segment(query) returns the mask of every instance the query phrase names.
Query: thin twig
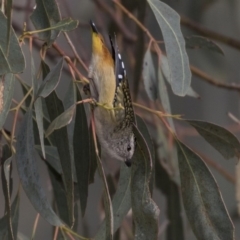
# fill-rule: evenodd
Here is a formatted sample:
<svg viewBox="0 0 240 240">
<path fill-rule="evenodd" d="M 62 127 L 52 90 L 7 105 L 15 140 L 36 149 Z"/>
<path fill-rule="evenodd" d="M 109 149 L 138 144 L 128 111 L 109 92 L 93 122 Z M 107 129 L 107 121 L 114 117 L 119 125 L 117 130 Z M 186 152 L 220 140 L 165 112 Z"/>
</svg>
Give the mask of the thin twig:
<svg viewBox="0 0 240 240">
<path fill-rule="evenodd" d="M 240 84 L 232 83 L 229 84 L 227 83 L 220 82 L 216 79 L 210 76 L 204 72 L 197 68 L 193 66 L 189 67 L 191 68 L 192 73 L 198 76 L 202 79 L 203 79 L 209 83 L 218 87 L 223 88 L 230 90 L 240 91 Z"/>
<path fill-rule="evenodd" d="M 34 224 L 32 233 L 31 238 L 31 240 L 33 240 L 35 236 L 37 227 L 39 220 L 40 215 L 41 214 L 37 213 Z"/>
<path fill-rule="evenodd" d="M 67 41 L 71 48 L 75 56 L 79 63 L 83 66 L 86 71 L 88 71 L 88 67 L 86 65 L 80 57 L 77 52 L 76 49 L 67 33 L 65 31 L 64 34 L 65 38 L 66 36 Z"/>
<path fill-rule="evenodd" d="M 181 16 L 181 24 L 195 31 L 196 31 L 202 35 L 218 41 L 230 46 L 239 50 L 240 50 L 240 41 L 236 39 L 232 38 L 216 32 L 206 28 L 199 24 L 184 16 Z"/>
<path fill-rule="evenodd" d="M 135 42 L 137 41 L 137 37 L 130 31 L 129 30 L 123 23 L 120 19 L 116 17 L 116 13 L 112 9 L 106 2 L 107 1 L 101 0 L 94 0 L 94 2 L 110 16 L 117 26 L 122 33 L 123 35 L 126 39 L 127 40 L 131 42 Z"/>
</svg>

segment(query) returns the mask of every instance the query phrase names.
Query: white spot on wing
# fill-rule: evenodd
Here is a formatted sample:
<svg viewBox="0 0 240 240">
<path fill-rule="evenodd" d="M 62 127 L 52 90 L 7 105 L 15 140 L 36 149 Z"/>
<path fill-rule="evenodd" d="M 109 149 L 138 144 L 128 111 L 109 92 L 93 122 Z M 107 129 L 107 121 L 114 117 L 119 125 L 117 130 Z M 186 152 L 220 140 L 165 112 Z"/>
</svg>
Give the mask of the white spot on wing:
<svg viewBox="0 0 240 240">
<path fill-rule="evenodd" d="M 37 6 L 36 4 L 33 8 L 35 10 Z"/>
<path fill-rule="evenodd" d="M 121 59 L 121 54 L 119 52 L 118 55 L 119 59 Z"/>
<path fill-rule="evenodd" d="M 121 62 L 123 70 L 125 68 L 124 65 L 124 64 L 125 63 Z"/>
<path fill-rule="evenodd" d="M 123 79 L 123 75 L 122 74 L 118 74 L 118 78 L 121 79 Z"/>
</svg>

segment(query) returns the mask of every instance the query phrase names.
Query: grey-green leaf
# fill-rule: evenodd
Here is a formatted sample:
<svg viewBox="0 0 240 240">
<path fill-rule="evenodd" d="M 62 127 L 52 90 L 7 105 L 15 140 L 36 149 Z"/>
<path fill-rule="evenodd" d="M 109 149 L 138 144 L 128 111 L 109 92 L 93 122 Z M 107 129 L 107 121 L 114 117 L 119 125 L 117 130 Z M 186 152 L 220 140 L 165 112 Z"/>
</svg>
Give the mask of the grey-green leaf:
<svg viewBox="0 0 240 240">
<path fill-rule="evenodd" d="M 222 49 L 214 42 L 211 40 L 201 36 L 191 36 L 189 37 L 185 37 L 186 45 L 187 48 L 198 49 L 207 49 L 221 54 L 224 55 L 224 53 Z"/>
<path fill-rule="evenodd" d="M 149 189 L 149 181 L 151 176 L 152 168 L 152 161 L 150 153 L 146 143 L 143 137 L 139 131 L 135 126 L 134 129 L 134 133 L 137 139 L 137 146 L 133 158 L 133 164 L 131 168 L 131 201 L 132 205 L 133 217 L 135 225 L 135 240 L 148 240 L 157 239 L 158 233 L 158 219 L 160 211 L 155 203 L 151 198 L 151 195 Z"/>
<path fill-rule="evenodd" d="M 42 97 L 44 98 L 48 96 L 57 86 L 60 80 L 63 64 L 63 59 L 62 57 L 52 70 L 48 74 L 45 78 L 38 90 L 37 97 L 41 96 Z"/>
<path fill-rule="evenodd" d="M 49 28 L 55 25 L 61 20 L 58 6 L 55 0 L 36 0 L 36 7 L 32 14 L 30 18 L 34 25 L 36 29 L 41 30 L 39 29 L 44 29 Z M 46 31 L 39 33 L 39 37 L 50 45 L 54 42 L 57 37 L 59 33 L 59 30 L 58 30 L 52 29 L 54 30 Z"/>
<path fill-rule="evenodd" d="M 72 120 L 76 107 L 75 103 L 74 105 L 73 105 L 65 111 L 52 121 L 45 133 L 46 137 L 48 137 L 54 130 L 59 129 L 69 124 Z"/>
<path fill-rule="evenodd" d="M 2 77 L 2 79 L 0 79 L 0 128 L 1 130 L 3 126 L 7 117 L 12 101 L 12 99 L 14 91 L 15 81 L 15 76 L 12 74 L 10 73 Z"/>
<path fill-rule="evenodd" d="M 171 86 L 175 94 L 181 96 L 185 96 L 190 85 L 191 81 L 191 73 L 189 65 L 189 62 L 185 47 L 185 41 L 180 28 L 180 17 L 174 10 L 164 3 L 158 0 L 147 0 L 152 10 L 161 29 L 163 36 L 166 50 L 168 59 L 171 76 Z"/>
<path fill-rule="evenodd" d="M 16 239 L 17 230 L 18 226 L 19 214 L 19 207 L 20 197 L 19 190 L 11 206 L 11 217 L 13 229 L 14 236 Z M 4 215 L 0 220 L 0 239 L 6 239 L 11 239 L 9 235 L 9 238 L 8 237 L 8 216 L 6 215 Z"/>
<path fill-rule="evenodd" d="M 234 228 L 225 206 L 217 184 L 214 178 L 205 164 L 199 156 L 181 142 L 177 140 L 178 150 L 181 184 L 182 196 L 185 209 L 189 222 L 197 239 L 202 240 L 207 240 L 234 239 Z"/>
<path fill-rule="evenodd" d="M 87 206 L 88 190 L 89 181 L 90 165 L 90 145 L 89 143 L 90 139 L 88 125 L 87 118 L 83 104 L 78 104 L 76 107 L 76 114 L 74 128 L 73 138 L 74 160 L 76 171 L 77 172 L 78 190 L 80 198 L 81 213 L 83 217 L 84 216 L 86 207 Z M 79 89 L 77 89 L 77 101 L 81 101 L 82 100 Z"/>
<path fill-rule="evenodd" d="M 12 26 L 10 30 L 9 43 L 8 42 L 8 22 L 4 14 L 0 10 L 0 30 L 1 28 L 0 35 L 0 67 L 1 65 L 0 71 L 0 75 L 3 75 L 7 73 L 18 73 L 23 71 L 25 67 L 25 62 L 24 57 L 17 38 Z"/>
<path fill-rule="evenodd" d="M 218 151 L 225 159 L 229 159 L 234 157 L 235 156 L 239 158 L 240 158 L 240 144 L 237 138 L 230 132 L 226 129 L 222 127 L 212 123 L 202 121 L 192 120 L 185 120 L 194 127 L 202 137 Z"/>
<path fill-rule="evenodd" d="M 151 53 L 149 49 L 148 48 L 144 56 L 143 63 L 143 68 L 142 75 L 145 88 L 146 92 L 147 92 L 148 96 L 151 100 L 156 100 L 158 96 L 157 91 L 158 82 L 157 81 L 156 73 Z"/>
<path fill-rule="evenodd" d="M 43 189 L 41 185 L 39 180 L 39 176 L 36 161 L 36 157 L 34 147 L 33 125 L 32 120 L 32 110 L 29 110 L 25 115 L 19 128 L 19 131 L 17 136 L 16 153 L 16 157 L 17 167 L 22 186 L 24 190 L 30 201 L 36 210 L 44 219 L 54 226 L 63 226 L 63 224 L 57 215 L 56 215 L 48 201 Z"/>
<path fill-rule="evenodd" d="M 165 79 L 170 85 L 171 83 L 171 79 L 169 67 L 168 62 L 168 60 L 166 56 L 162 54 L 161 57 L 160 68 L 163 75 Z M 200 98 L 200 96 L 193 90 L 191 86 L 189 86 L 188 91 L 187 89 L 186 95 L 192 97 L 196 98 Z"/>
<path fill-rule="evenodd" d="M 66 18 L 62 20 L 55 25 L 51 27 L 53 28 L 53 29 L 61 31 L 70 31 L 76 28 L 77 27 L 79 22 L 76 20 L 71 19 L 73 18 Z"/>
<path fill-rule="evenodd" d="M 125 163 L 121 164 L 120 176 L 116 193 L 115 194 L 112 201 L 113 210 L 114 222 L 114 232 L 118 229 L 121 223 L 131 207 L 131 194 L 130 190 L 131 176 L 131 171 L 130 169 L 126 167 Z M 105 240 L 106 238 L 106 221 L 104 220 L 96 236 L 95 237 L 96 240 Z"/>
</svg>

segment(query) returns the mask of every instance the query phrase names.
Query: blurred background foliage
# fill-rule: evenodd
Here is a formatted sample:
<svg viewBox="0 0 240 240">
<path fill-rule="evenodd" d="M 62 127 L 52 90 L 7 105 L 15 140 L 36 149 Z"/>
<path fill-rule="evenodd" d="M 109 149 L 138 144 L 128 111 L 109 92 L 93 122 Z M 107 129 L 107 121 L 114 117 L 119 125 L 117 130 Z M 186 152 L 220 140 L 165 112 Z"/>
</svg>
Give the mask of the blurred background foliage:
<svg viewBox="0 0 240 240">
<path fill-rule="evenodd" d="M 89 25 L 89 20 L 93 19 L 99 30 L 107 40 L 109 33 L 116 33 L 120 50 L 126 66 L 133 101 L 151 108 L 160 110 L 164 108 L 167 113 L 180 114 L 186 119 L 194 119 L 208 121 L 223 126 L 239 138 L 239 94 L 240 88 L 239 79 L 239 57 L 240 43 L 239 39 L 240 31 L 240 2 L 236 0 L 231 1 L 221 0 L 201 0 L 197 1 L 185 0 L 173 0 L 163 1 L 177 12 L 181 18 L 181 29 L 186 41 L 187 51 L 192 72 L 192 89 L 191 96 L 180 97 L 174 94 L 170 85 L 166 80 L 166 72 L 160 70 L 156 73 L 163 81 L 158 86 L 157 94 L 160 99 L 151 101 L 146 90 L 146 81 L 143 85 L 142 69 L 147 56 L 145 54 L 149 46 L 149 39 L 144 31 L 112 1 L 98 0 L 87 0 L 71 1 L 57 0 L 62 19 L 70 17 L 79 21 L 77 28 L 67 33 L 80 57 L 82 63 L 77 63 L 77 67 L 82 76 L 87 77 L 86 66 L 90 63 L 91 53 L 91 37 Z M 152 197 L 160 210 L 158 239 L 180 239 L 179 236 L 185 236 L 181 239 L 196 239 L 192 231 L 184 210 L 179 186 L 180 182 L 178 168 L 176 146 L 172 137 L 158 118 L 139 108 L 135 108 L 137 114 L 144 119 L 154 143 L 155 153 L 155 182 Z M 60 56 L 68 56 L 73 63 L 79 61 L 73 51 L 65 34 L 61 33 L 54 44 L 47 52 L 45 59 L 48 65 L 41 61 L 42 46 L 44 42 L 34 37 L 31 43 L 26 37 L 21 45 L 26 64 L 24 71 L 15 78 L 21 79 L 27 84 L 24 89 L 20 81 L 15 80 L 14 99 L 19 103 L 29 90 L 28 86 L 32 85 L 32 73 L 34 68 L 37 74 L 39 65 L 46 71 L 41 74 L 46 76 L 49 70 L 48 66 L 52 70 L 58 67 L 63 71 L 56 89 L 58 97 L 64 102 L 56 114 L 47 109 L 51 121 L 63 111 L 69 108 L 76 101 L 82 101 L 79 93 L 72 85 L 72 76 L 67 64 L 61 65 Z M 238 161 L 234 159 L 226 161 L 221 154 L 214 149 L 191 127 L 183 121 L 177 121 L 169 119 L 169 123 L 175 130 L 179 139 L 202 157 L 216 179 L 227 209 L 235 227 L 236 240 L 240 238 L 240 225 L 237 204 L 236 191 L 239 187 Z M 89 182 L 94 182 L 89 185 L 85 216 L 81 217 L 80 208 L 84 209 L 83 203 L 77 205 L 78 220 L 74 227 L 77 232 L 84 236 L 94 237 L 99 230 L 101 223 L 104 219 L 103 186 L 100 175 L 89 176 Z M 34 222 L 38 222 L 34 239 L 53 239 L 54 230 L 52 226 L 40 217 L 39 219 L 36 211 L 29 201 L 22 188 L 21 195 L 12 200 L 13 225 L 14 229 L 14 220 L 19 218 L 18 223 L 19 239 L 30 239 L 34 228 Z M 60 202 L 52 196 L 65 196 L 59 176 L 52 168 L 62 171 L 61 167 L 50 165 L 56 162 L 53 158 L 57 156 L 56 149 L 46 149 L 46 158 L 50 159 L 48 165 L 39 158 L 35 167 L 40 170 L 40 182 L 48 198 L 55 206 L 67 208 L 68 200 Z M 7 15 L 12 17 L 12 25 L 18 37 L 22 35 L 25 22 L 27 31 L 34 30 L 32 13 L 36 3 L 31 0 L 19 0 L 12 3 L 12 12 L 6 11 Z M 135 1 L 121 0 L 122 5 L 139 20 L 143 23 L 155 39 L 162 41 L 162 35 L 156 20 L 147 2 L 141 0 Z M 103 163 L 111 198 L 115 194 L 119 180 L 129 177 L 128 173 L 122 170 L 119 174 L 120 163 L 106 159 Z M 132 232 L 132 213 L 129 212 L 115 235 L 115 239 L 133 239 Z M 11 133 L 15 119 L 17 124 L 17 132 L 24 115 L 19 112 L 16 119 L 11 111 L 4 125 L 5 133 Z M 19 179 L 14 160 L 11 168 L 12 180 L 9 185 L 13 187 L 11 196 L 17 196 Z M 157 68 L 158 60 L 154 47 L 150 48 L 153 66 Z M 2 159 L 8 159 L 11 155 L 10 150 L 5 145 L 1 152 L 5 154 Z M 73 142 L 69 146 L 74 145 L 74 124 L 68 126 L 68 134 L 73 137 Z M 49 141 L 60 149 L 62 143 L 50 138 Z M 85 111 L 78 105 L 75 119 Z M 58 101 L 56 96 L 48 97 L 48 107 L 52 101 Z M 0 204 L 0 212 L 2 217 L 7 206 Z M 67 222 L 68 214 L 61 212 L 60 217 Z M 0 193 L 0 203 L 4 203 L 7 199 Z M 7 143 L 1 134 L 1 146 Z M 163 54 L 165 52 L 164 44 L 159 43 Z M 26 98 L 26 106 L 30 105 L 31 99 Z M 7 193 L 0 183 L 0 191 Z M 200 36 L 209 39 L 195 38 L 191 36 Z M 58 184 L 58 188 L 53 189 L 52 184 Z M 90 168 L 96 169 L 96 162 Z M 26 116 L 23 122 L 28 125 Z M 40 141 L 38 149 L 41 156 Z M 61 136 L 67 133 L 61 130 Z M 1 176 L 5 176 L 2 167 Z M 76 198 L 81 198 L 75 191 Z M 32 43 L 32 54 L 29 50 Z M 62 170 L 67 172 L 68 166 Z M 84 135 L 89 133 L 84 129 Z M 77 180 L 82 180 L 76 174 Z M 6 5 L 12 2 L 6 1 Z M 34 59 L 34 67 L 31 60 Z M 53 43 L 48 41 L 49 46 Z"/>
</svg>

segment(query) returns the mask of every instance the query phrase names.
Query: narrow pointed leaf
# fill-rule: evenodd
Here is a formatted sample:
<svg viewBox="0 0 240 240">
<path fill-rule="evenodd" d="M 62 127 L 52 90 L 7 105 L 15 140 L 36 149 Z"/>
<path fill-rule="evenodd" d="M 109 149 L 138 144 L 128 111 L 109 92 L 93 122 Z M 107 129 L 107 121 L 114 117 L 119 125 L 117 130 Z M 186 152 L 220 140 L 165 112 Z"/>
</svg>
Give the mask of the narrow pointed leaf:
<svg viewBox="0 0 240 240">
<path fill-rule="evenodd" d="M 186 45 L 187 48 L 198 49 L 207 49 L 221 54 L 224 55 L 224 53 L 222 49 L 213 41 L 204 37 L 200 36 L 191 36 L 189 37 L 185 37 Z"/>
<path fill-rule="evenodd" d="M 35 114 L 36 116 L 36 121 L 38 130 L 38 134 L 41 146 L 43 157 L 45 160 L 45 155 L 44 140 L 44 136 L 43 119 L 42 100 L 41 98 L 37 98 L 34 103 Z M 31 55 L 31 64 L 32 80 L 33 92 L 34 100 L 36 97 L 36 96 L 38 89 L 38 80 L 36 76 L 35 66 L 32 54 Z"/>
<path fill-rule="evenodd" d="M 31 16 L 30 17 L 31 20 L 37 30 L 49 28 L 57 24 L 61 19 L 59 9 L 57 4 L 55 0 L 36 0 L 36 7 Z M 53 30 L 55 29 L 52 30 L 39 33 L 39 37 L 50 45 L 54 42 L 57 37 L 59 33 L 59 30 Z"/>
<path fill-rule="evenodd" d="M 87 206 L 88 190 L 89 181 L 90 163 L 90 157 L 89 132 L 87 119 L 85 111 L 83 104 L 78 104 L 76 107 L 76 113 L 74 131 L 73 137 L 74 159 L 77 176 L 78 186 L 78 190 L 80 198 L 80 203 L 82 216 L 84 216 L 86 207 Z M 77 101 L 81 101 L 82 99 L 79 91 L 77 88 Z"/>
<path fill-rule="evenodd" d="M 57 149 L 58 151 L 61 164 L 63 173 L 62 175 L 64 184 L 64 188 L 66 193 L 68 205 L 69 218 L 69 222 L 73 223 L 73 174 L 71 161 L 71 157 L 69 143 L 67 130 L 66 126 L 61 128 L 54 131 L 53 135 Z M 52 121 L 64 112 L 63 102 L 59 99 L 55 91 L 54 91 L 46 98 L 45 99 L 49 116 L 51 120 Z"/>
<path fill-rule="evenodd" d="M 11 31 L 12 15 L 12 0 L 8 0 L 6 5 L 6 9 L 7 23 L 8 23 L 7 26 L 7 56 L 9 53 L 10 39 Z"/>
<path fill-rule="evenodd" d="M 143 68 L 142 75 L 145 88 L 146 92 L 147 92 L 148 96 L 151 100 L 156 100 L 158 96 L 157 89 L 158 84 L 157 79 L 156 73 L 151 53 L 149 49 L 148 48 L 144 56 L 143 63 Z"/>
<path fill-rule="evenodd" d="M 8 222 L 7 227 L 8 225 L 8 233 L 9 239 L 14 239 L 14 237 L 12 225 L 11 203 L 11 187 L 12 183 L 11 174 L 11 165 L 12 159 L 13 157 L 10 148 L 7 146 L 9 145 L 4 145 L 2 149 L 2 159 L 1 157 L 2 170 L 1 174 L 2 180 L 2 185 L 5 201 L 5 212 L 7 216 Z"/>
<path fill-rule="evenodd" d="M 11 106 L 15 83 L 15 76 L 12 74 L 7 74 L 0 79 L 0 128 L 1 130 L 3 126 L 7 117 L 9 110 Z"/>
<path fill-rule="evenodd" d="M 240 158 L 240 144 L 237 138 L 230 132 L 226 129 L 220 126 L 208 122 L 193 120 L 185 120 L 194 127 L 202 137 L 218 151 L 225 159 L 229 159 L 234 157 L 235 156 L 239 158 Z"/>
<path fill-rule="evenodd" d="M 0 75 L 3 75 L 7 73 L 18 73 L 23 71 L 25 67 L 25 62 L 24 57 L 17 38 L 15 33 L 12 27 L 11 26 L 10 33 L 10 38 L 8 43 L 8 22 L 4 14 L 0 10 L 0 30 L 1 28 L 0 35 L 0 67 L 1 65 L 0 71 Z"/>
<path fill-rule="evenodd" d="M 177 141 L 178 149 L 179 163 L 181 182 L 182 197 L 186 213 L 190 224 L 197 239 L 206 240 L 234 239 L 234 228 L 227 211 L 217 184 L 214 178 L 201 158 L 185 145 L 179 141 Z"/>
<path fill-rule="evenodd" d="M 158 233 L 158 219 L 160 211 L 155 203 L 151 198 L 151 195 L 149 189 L 149 181 L 151 176 L 152 166 L 152 161 L 150 153 L 146 143 L 143 137 L 139 131 L 135 126 L 134 129 L 134 133 L 137 139 L 137 146 L 133 158 L 133 164 L 131 168 L 131 197 L 133 216 L 135 227 L 135 240 L 148 240 L 157 239 Z"/>
<path fill-rule="evenodd" d="M 112 201 L 113 208 L 114 224 L 114 232 L 116 232 L 124 218 L 127 214 L 131 207 L 131 194 L 130 190 L 131 180 L 131 170 L 128 168 L 126 166 L 123 162 L 121 165 L 120 176 L 116 193 L 115 194 Z M 106 239 L 105 235 L 106 231 L 106 221 L 104 220 L 96 236 L 95 237 L 96 240 L 104 240 Z"/>
<path fill-rule="evenodd" d="M 169 174 L 159 161 L 160 160 L 156 160 L 155 170 L 156 172 L 156 187 L 159 188 L 162 193 L 166 196 L 167 208 L 167 217 L 169 222 L 167 226 L 166 233 L 166 239 L 169 240 L 180 240 L 178 239 L 184 240 L 184 231 L 182 215 L 181 200 L 180 191 L 180 187 L 170 178 Z"/>
<path fill-rule="evenodd" d="M 185 41 L 180 28 L 180 17 L 174 10 L 164 3 L 158 0 L 147 0 L 153 12 L 160 27 L 162 32 L 166 50 L 169 64 L 171 81 L 170 81 L 173 92 L 177 95 L 181 96 L 185 96 L 190 85 L 191 81 L 191 70 L 190 72 L 189 62 L 185 47 Z"/>
<path fill-rule="evenodd" d="M 34 146 L 33 128 L 32 117 L 32 112 L 30 109 L 25 115 L 23 119 L 17 136 L 16 153 L 16 157 L 17 167 L 22 186 L 24 190 L 30 201 L 36 210 L 44 219 L 54 226 L 62 226 L 63 224 L 59 218 L 52 209 L 49 203 L 42 187 L 39 180 L 39 176 L 36 161 Z"/>
<path fill-rule="evenodd" d="M 61 58 L 61 59 L 50 72 L 45 78 L 43 82 L 39 88 L 37 95 L 38 97 L 40 96 L 44 98 L 45 98 L 53 91 L 54 91 L 58 84 L 60 80 L 63 64 L 63 58 Z"/>
<path fill-rule="evenodd" d="M 13 232 L 14 239 L 16 239 L 18 225 L 19 215 L 19 207 L 20 197 L 19 190 L 11 206 L 11 218 L 12 222 Z M 9 235 L 8 234 L 8 217 L 9 216 L 5 215 L 0 219 L 0 239 L 11 239 Z"/>
<path fill-rule="evenodd" d="M 79 22 L 76 20 L 74 20 L 70 18 L 66 18 L 62 20 L 55 25 L 51 27 L 55 30 L 62 31 L 70 31 L 76 28 L 77 27 Z"/>
<path fill-rule="evenodd" d="M 75 109 L 76 109 L 76 105 L 75 104 L 73 105 L 65 111 L 52 121 L 52 122 L 46 131 L 45 136 L 48 137 L 54 130 L 59 129 L 63 127 L 68 125 L 71 122 L 74 115 Z"/>
</svg>

